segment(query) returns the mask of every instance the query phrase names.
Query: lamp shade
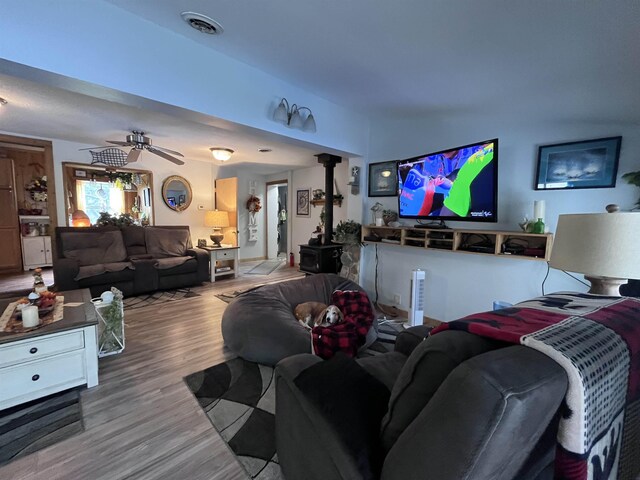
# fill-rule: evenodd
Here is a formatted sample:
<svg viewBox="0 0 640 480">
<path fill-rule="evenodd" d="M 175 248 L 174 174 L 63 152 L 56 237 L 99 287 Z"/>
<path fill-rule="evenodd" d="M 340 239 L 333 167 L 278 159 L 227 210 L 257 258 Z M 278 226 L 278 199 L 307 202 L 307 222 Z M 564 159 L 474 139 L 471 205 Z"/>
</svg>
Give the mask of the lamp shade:
<svg viewBox="0 0 640 480">
<path fill-rule="evenodd" d="M 315 133 L 316 131 L 316 123 L 313 114 L 309 114 L 304 123 L 302 129 L 303 131 Z"/>
<path fill-rule="evenodd" d="M 207 211 L 205 215 L 205 226 L 209 227 L 220 228 L 229 227 L 229 219 L 228 212 L 224 211 L 215 210 L 213 211 Z"/>
<path fill-rule="evenodd" d="M 76 210 L 71 217 L 71 223 L 73 227 L 90 227 L 91 223 L 90 219 L 86 213 L 82 210 Z"/>
<path fill-rule="evenodd" d="M 549 265 L 557 269 L 586 274 L 592 276 L 631 279 L 640 279 L 640 213 L 626 212 L 622 213 L 575 214 L 560 215 Z"/>
<path fill-rule="evenodd" d="M 273 119 L 277 122 L 285 124 L 289 123 L 288 122 L 288 109 L 286 105 L 285 107 L 285 101 L 286 100 L 282 99 L 279 105 L 274 112 Z"/>
</svg>

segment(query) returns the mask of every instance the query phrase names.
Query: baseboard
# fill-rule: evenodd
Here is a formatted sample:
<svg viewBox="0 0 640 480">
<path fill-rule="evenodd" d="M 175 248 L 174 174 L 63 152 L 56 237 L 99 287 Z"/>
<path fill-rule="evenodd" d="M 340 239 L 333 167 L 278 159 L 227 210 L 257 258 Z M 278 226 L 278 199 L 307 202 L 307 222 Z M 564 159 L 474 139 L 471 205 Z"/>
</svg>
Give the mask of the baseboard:
<svg viewBox="0 0 640 480">
<path fill-rule="evenodd" d="M 267 260 L 267 257 L 265 256 L 260 256 L 262 257 L 245 258 L 241 259 L 240 262 L 241 263 L 256 261 L 263 260 Z"/>
<path fill-rule="evenodd" d="M 409 315 L 407 311 L 398 308 L 393 306 L 387 305 L 380 303 L 380 306 L 386 309 L 391 309 L 395 308 L 395 310 L 398 314 L 400 318 L 404 318 L 407 319 Z M 425 316 L 423 319 L 423 324 L 427 326 L 436 327 L 443 323 L 442 321 Z"/>
</svg>

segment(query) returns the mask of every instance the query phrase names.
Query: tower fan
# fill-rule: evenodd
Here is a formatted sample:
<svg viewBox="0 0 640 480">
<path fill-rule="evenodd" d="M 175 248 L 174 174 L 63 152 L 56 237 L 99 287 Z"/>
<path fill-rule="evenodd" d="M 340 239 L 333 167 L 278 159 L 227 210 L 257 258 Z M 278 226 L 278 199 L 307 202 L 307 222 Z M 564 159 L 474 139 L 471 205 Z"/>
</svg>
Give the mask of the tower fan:
<svg viewBox="0 0 640 480">
<path fill-rule="evenodd" d="M 418 269 L 411 271 L 410 293 L 409 300 L 410 298 L 409 313 L 408 326 L 415 326 L 423 324 L 424 310 L 425 271 Z"/>
</svg>

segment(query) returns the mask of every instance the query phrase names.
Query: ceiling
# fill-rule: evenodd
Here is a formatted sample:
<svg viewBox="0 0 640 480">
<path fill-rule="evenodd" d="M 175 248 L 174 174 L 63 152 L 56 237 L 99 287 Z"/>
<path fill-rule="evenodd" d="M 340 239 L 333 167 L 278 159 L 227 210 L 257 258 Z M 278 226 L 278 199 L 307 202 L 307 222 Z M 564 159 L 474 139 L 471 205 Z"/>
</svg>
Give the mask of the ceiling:
<svg viewBox="0 0 640 480">
<path fill-rule="evenodd" d="M 292 0 L 245 0 L 241 2 L 216 0 L 107 0 L 141 17 L 292 83 L 338 104 L 374 115 L 444 114 L 464 112 L 510 112 L 561 117 L 567 112 L 570 118 L 640 122 L 640 89 L 636 87 L 640 72 L 640 55 L 636 52 L 640 41 L 640 3 L 636 0 L 582 1 L 556 0 L 521 1 L 497 0 L 405 0 L 398 2 L 383 0 L 330 0 L 319 2 Z M 225 30 L 221 36 L 204 35 L 190 28 L 179 16 L 186 9 L 208 15 L 222 24 Z"/>
<path fill-rule="evenodd" d="M 152 140 L 154 145 L 179 151 L 188 159 L 210 162 L 225 165 L 241 164 L 253 173 L 265 175 L 293 169 L 317 165 L 317 160 L 313 155 L 321 152 L 300 142 L 255 130 L 248 133 L 235 124 L 214 119 L 215 126 L 201 122 L 185 120 L 184 116 L 170 115 L 105 100 L 10 76 L 0 74 L 0 91 L 10 104 L 0 107 L 0 125 L 9 126 L 10 132 L 24 135 L 64 140 L 98 146 L 106 145 L 105 140 L 125 140 L 125 136 L 132 130 L 143 130 Z M 209 147 L 226 147 L 235 151 L 231 160 L 223 164 L 213 159 Z M 150 156 L 160 162 L 167 162 L 145 151 L 142 156 Z M 273 152 L 259 153 L 258 148 L 270 148 Z M 89 152 L 85 152 L 88 161 L 91 157 Z"/>
</svg>

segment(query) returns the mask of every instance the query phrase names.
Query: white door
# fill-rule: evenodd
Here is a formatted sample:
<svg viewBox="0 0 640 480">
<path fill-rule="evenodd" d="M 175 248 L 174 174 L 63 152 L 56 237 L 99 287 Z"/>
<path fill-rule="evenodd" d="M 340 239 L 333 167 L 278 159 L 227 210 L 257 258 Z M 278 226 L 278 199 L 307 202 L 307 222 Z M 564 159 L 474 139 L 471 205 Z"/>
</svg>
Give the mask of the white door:
<svg viewBox="0 0 640 480">
<path fill-rule="evenodd" d="M 273 259 L 277 258 L 278 236 L 278 185 L 267 185 L 266 217 L 267 229 L 267 256 L 269 259 Z"/>
<path fill-rule="evenodd" d="M 44 238 L 45 237 L 22 237 L 23 245 L 24 266 L 38 266 L 47 263 Z"/>
</svg>

